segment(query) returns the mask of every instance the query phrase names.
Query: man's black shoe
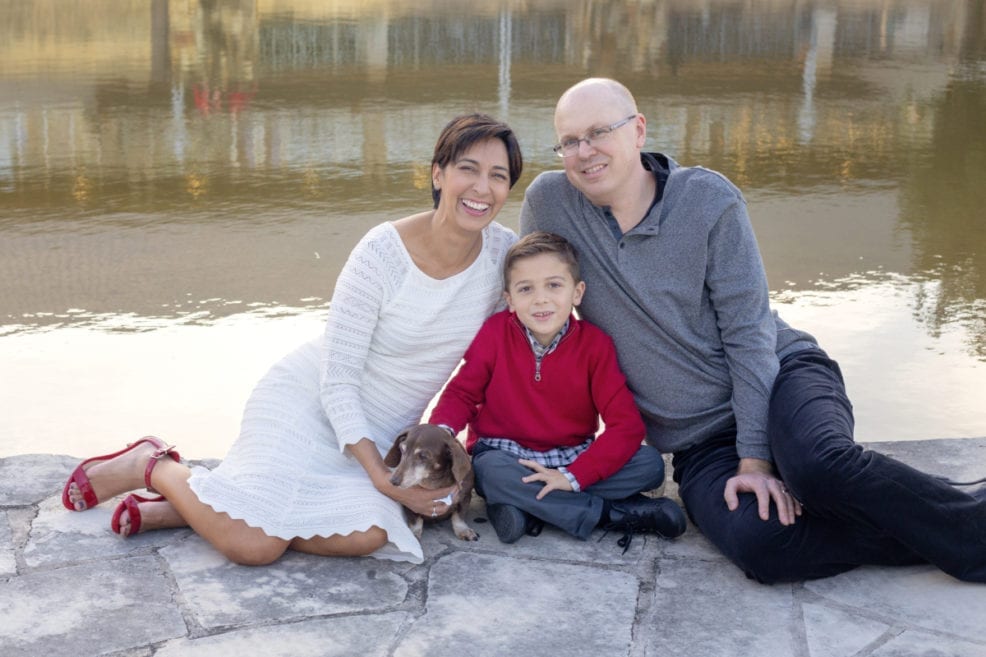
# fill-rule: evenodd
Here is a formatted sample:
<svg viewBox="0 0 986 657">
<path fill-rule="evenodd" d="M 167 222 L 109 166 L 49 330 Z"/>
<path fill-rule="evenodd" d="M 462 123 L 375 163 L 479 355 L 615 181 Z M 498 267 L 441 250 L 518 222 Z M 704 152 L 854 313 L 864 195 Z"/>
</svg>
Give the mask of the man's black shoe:
<svg viewBox="0 0 986 657">
<path fill-rule="evenodd" d="M 507 544 L 515 542 L 524 535 L 537 536 L 543 527 L 543 522 L 529 515 L 517 507 L 506 504 L 487 504 L 487 515 L 500 541 Z"/>
<path fill-rule="evenodd" d="M 655 534 L 663 538 L 672 539 L 682 535 L 688 526 L 684 512 L 676 503 L 667 498 L 652 498 L 639 494 L 632 497 L 612 502 L 610 506 L 607 520 L 602 524 L 606 532 L 613 531 L 623 532 L 623 536 L 618 542 L 624 553 L 628 550 L 634 534 Z"/>
</svg>

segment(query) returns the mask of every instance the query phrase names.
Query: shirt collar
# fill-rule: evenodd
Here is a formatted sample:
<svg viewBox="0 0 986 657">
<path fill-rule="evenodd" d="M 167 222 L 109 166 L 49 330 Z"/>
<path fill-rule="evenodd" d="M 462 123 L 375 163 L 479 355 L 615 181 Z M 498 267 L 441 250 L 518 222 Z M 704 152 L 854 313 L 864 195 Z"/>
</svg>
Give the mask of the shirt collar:
<svg viewBox="0 0 986 657">
<path fill-rule="evenodd" d="M 528 327 L 524 326 L 524 329 L 530 344 L 535 355 L 540 358 L 554 351 L 557 346 L 569 328 L 571 318 L 570 316 L 549 345 L 545 346 L 540 343 Z"/>
<path fill-rule="evenodd" d="M 641 223 L 647 222 L 647 218 L 658 204 L 662 201 L 670 169 L 670 164 L 666 155 L 654 152 L 640 152 L 642 167 L 654 174 L 656 183 L 655 195 L 647 211 L 642 219 Z M 602 207 L 604 219 L 614 238 L 618 242 L 622 239 L 624 234 L 609 206 Z"/>
</svg>

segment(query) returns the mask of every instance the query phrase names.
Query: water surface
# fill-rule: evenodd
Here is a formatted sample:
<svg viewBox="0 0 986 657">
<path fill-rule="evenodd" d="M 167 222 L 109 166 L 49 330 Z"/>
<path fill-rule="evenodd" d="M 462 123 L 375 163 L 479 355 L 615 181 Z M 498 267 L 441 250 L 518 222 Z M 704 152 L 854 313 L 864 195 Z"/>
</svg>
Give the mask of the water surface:
<svg viewBox="0 0 986 657">
<path fill-rule="evenodd" d="M 986 436 L 986 129 L 986 11 L 983 0 L 763 2 L 663 0 L 498 2 L 404 1 L 200 0 L 0 1 L 0 410 L 0 455 L 33 452 L 83 454 L 115 448 L 137 434 L 156 433 L 183 445 L 190 456 L 221 456 L 235 437 L 241 408 L 254 382 L 279 355 L 319 332 L 335 278 L 351 246 L 371 226 L 430 206 L 428 164 L 435 137 L 451 115 L 478 109 L 505 119 L 519 132 L 526 171 L 499 219 L 515 229 L 523 190 L 538 172 L 558 167 L 550 114 L 560 92 L 590 74 L 617 77 L 630 87 L 648 120 L 650 149 L 722 171 L 744 190 L 763 253 L 775 305 L 788 321 L 817 335 L 845 371 L 861 440 Z"/>
</svg>

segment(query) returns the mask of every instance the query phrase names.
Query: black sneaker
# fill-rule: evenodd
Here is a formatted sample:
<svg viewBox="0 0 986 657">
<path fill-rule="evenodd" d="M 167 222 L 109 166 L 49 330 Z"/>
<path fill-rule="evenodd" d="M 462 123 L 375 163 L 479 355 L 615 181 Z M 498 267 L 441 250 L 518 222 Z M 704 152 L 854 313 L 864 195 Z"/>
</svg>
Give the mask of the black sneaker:
<svg viewBox="0 0 986 657">
<path fill-rule="evenodd" d="M 540 533 L 543 526 L 542 522 L 532 517 L 517 507 L 506 504 L 488 504 L 486 509 L 489 520 L 501 542 L 507 544 L 515 542 L 524 535 L 536 536 Z"/>
<path fill-rule="evenodd" d="M 635 534 L 654 534 L 667 539 L 673 539 L 683 534 L 687 527 L 687 523 L 684 512 L 676 503 L 666 497 L 652 498 L 639 494 L 632 497 L 612 502 L 610 508 L 607 521 L 602 525 L 605 531 L 621 531 L 624 535 L 618 542 L 619 546 L 624 548 L 623 553 L 627 551 Z"/>
</svg>

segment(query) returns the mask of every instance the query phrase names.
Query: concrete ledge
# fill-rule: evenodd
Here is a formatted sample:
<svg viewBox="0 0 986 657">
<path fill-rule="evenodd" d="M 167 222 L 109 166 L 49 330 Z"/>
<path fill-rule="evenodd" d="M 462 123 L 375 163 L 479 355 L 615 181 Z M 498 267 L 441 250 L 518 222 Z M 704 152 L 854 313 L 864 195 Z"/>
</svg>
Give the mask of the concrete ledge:
<svg viewBox="0 0 986 657">
<path fill-rule="evenodd" d="M 427 561 L 419 566 L 368 559 L 329 559 L 291 553 L 269 568 L 233 566 L 189 530 L 158 531 L 123 540 L 109 531 L 112 502 L 78 515 L 62 509 L 60 489 L 79 457 L 26 455 L 0 459 L 0 655 L 204 656 L 208 655 L 445 657 L 525 655 L 583 657 L 663 657 L 667 655 L 790 657 L 947 656 L 986 657 L 986 587 L 958 582 L 930 566 L 891 569 L 866 567 L 833 578 L 792 585 L 763 586 L 750 581 L 717 553 L 693 527 L 675 542 L 637 536 L 625 555 L 616 544 L 617 536 L 597 534 L 582 543 L 551 530 L 502 546 L 487 523 L 482 500 L 474 500 L 469 519 L 482 537 L 475 544 L 456 540 L 447 524 L 426 528 L 423 544 Z M 964 481 L 986 476 L 986 438 L 873 444 L 869 445 L 929 472 Z M 669 480 L 665 494 L 677 495 Z"/>
</svg>

